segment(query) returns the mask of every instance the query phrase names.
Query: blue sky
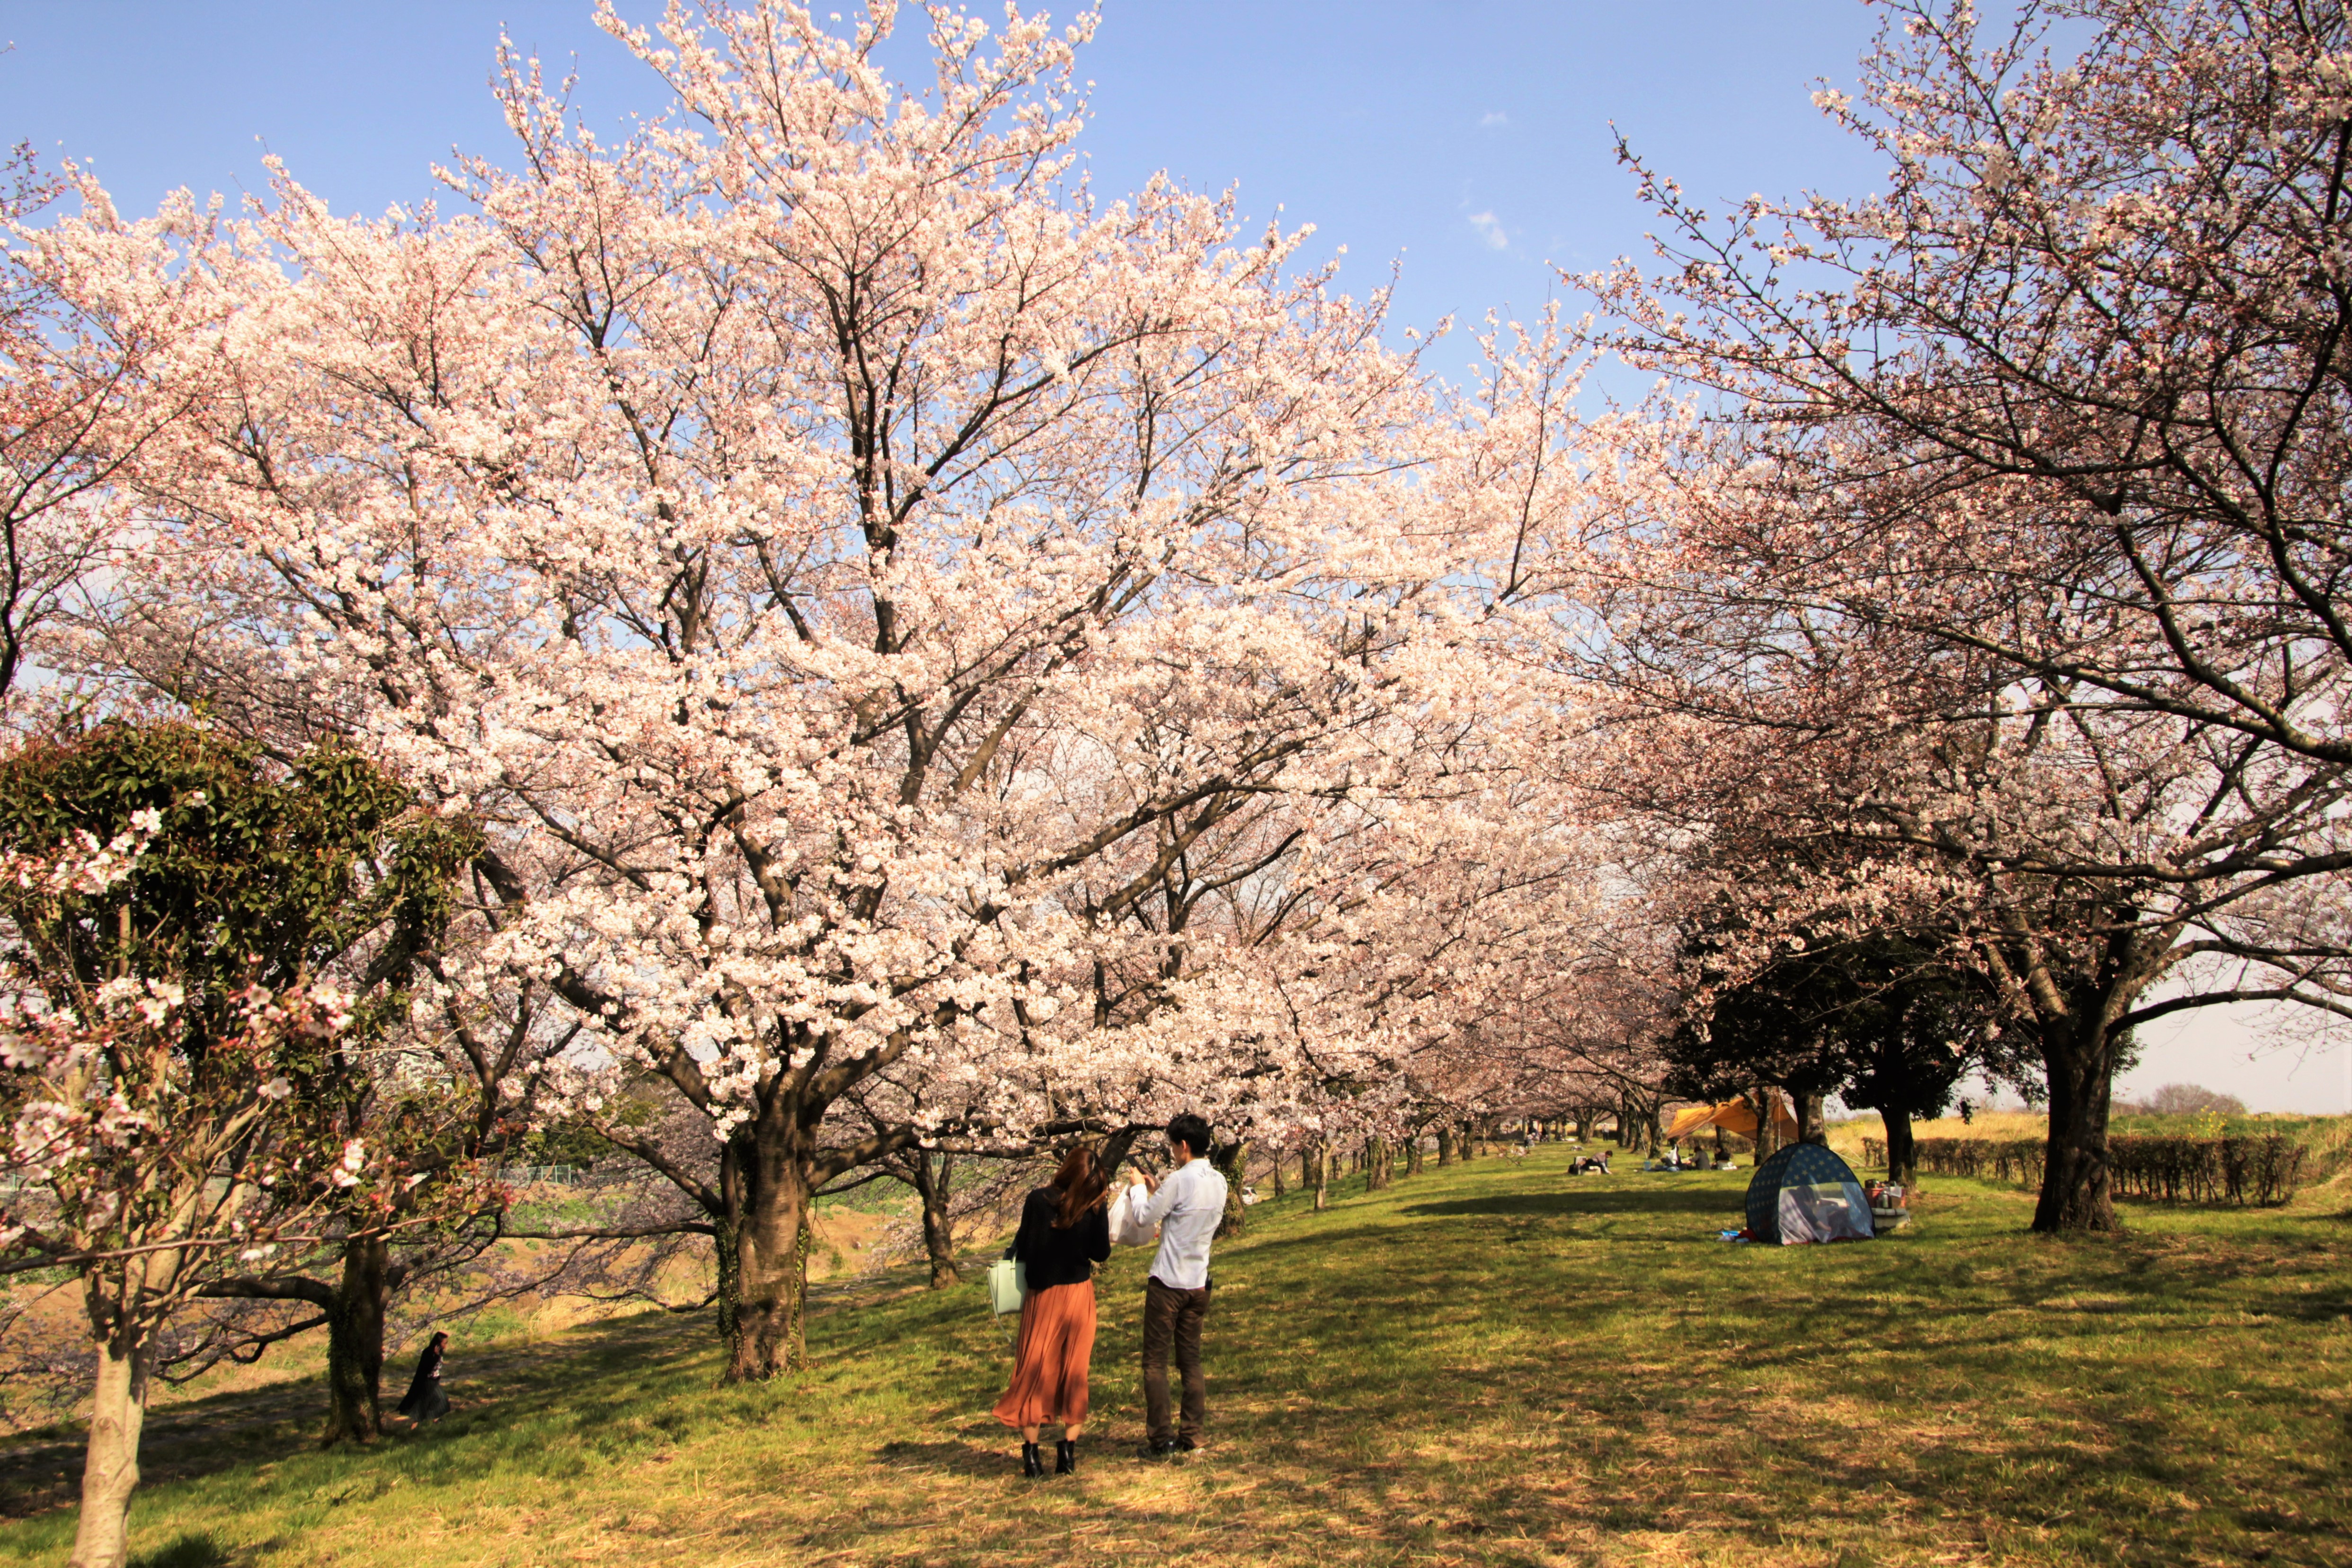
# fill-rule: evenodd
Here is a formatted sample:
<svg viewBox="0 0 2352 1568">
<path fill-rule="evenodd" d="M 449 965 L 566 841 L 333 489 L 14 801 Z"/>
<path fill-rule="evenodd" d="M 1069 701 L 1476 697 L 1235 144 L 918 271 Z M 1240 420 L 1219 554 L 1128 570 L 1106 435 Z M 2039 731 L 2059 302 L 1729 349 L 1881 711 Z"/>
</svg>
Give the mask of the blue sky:
<svg viewBox="0 0 2352 1568">
<path fill-rule="evenodd" d="M 1399 322 L 1424 326 L 1451 312 L 1471 325 L 1488 308 L 1530 312 L 1559 287 L 1553 264 L 1580 271 L 1647 251 L 1648 217 L 1614 156 L 1612 122 L 1657 166 L 1709 204 L 1809 188 L 1854 194 L 1873 188 L 1883 171 L 1825 125 L 1809 99 L 1818 79 L 1849 87 L 1874 19 L 1859 0 L 1108 0 L 1097 41 L 1080 57 L 1097 116 L 1084 141 L 1099 191 L 1122 193 L 1162 168 L 1196 190 L 1237 185 L 1244 213 L 1317 225 L 1318 248 L 1349 247 L 1342 285 L 1360 293 L 1402 262 Z M 601 131 L 665 106 L 659 85 L 591 23 L 588 0 L 0 0 L 0 140 L 89 161 L 127 214 L 145 211 L 173 186 L 233 193 L 260 186 L 264 145 L 339 210 L 370 212 L 437 193 L 429 168 L 454 146 L 501 159 L 507 136 L 486 87 L 500 23 L 558 77 L 578 57 L 578 104 Z M 2274 1049 L 2231 1019 L 2189 1013 L 2154 1028 L 2126 1092 L 2188 1080 L 2238 1093 L 2256 1108 L 2352 1112 L 2352 1045 Z M 1441 370 L 1469 361 L 1466 340 L 1440 351 Z M 624 14 L 650 21 L 658 5 L 626 0 Z"/>
<path fill-rule="evenodd" d="M 1124 192 L 1162 168 L 1198 190 L 1237 184 L 1245 213 L 1317 225 L 1319 244 L 1349 246 L 1348 287 L 1371 287 L 1402 258 L 1401 319 L 1422 326 L 1451 311 L 1469 321 L 1495 305 L 1532 310 L 1557 284 L 1549 261 L 1581 270 L 1645 248 L 1646 216 L 1612 154 L 1612 120 L 1696 193 L 1727 198 L 1811 184 L 1864 190 L 1879 172 L 1824 125 L 1809 100 L 1815 78 L 1847 80 L 1873 23 L 1859 0 L 1651 0 L 1635 5 L 1573 0 L 1111 0 L 1080 73 L 1097 83 L 1087 149 L 1098 189 Z M 0 138 L 89 160 L 126 212 L 147 210 L 173 185 L 232 192 L 258 185 L 263 143 L 339 209 L 370 212 L 434 193 L 429 166 L 456 145 L 499 157 L 506 136 L 485 87 L 500 21 L 556 75 L 576 56 L 581 105 L 600 128 L 663 106 L 658 84 L 590 22 L 590 0 L 1 0 Z M 625 14 L 650 21 L 656 6 L 629 0 Z"/>
</svg>

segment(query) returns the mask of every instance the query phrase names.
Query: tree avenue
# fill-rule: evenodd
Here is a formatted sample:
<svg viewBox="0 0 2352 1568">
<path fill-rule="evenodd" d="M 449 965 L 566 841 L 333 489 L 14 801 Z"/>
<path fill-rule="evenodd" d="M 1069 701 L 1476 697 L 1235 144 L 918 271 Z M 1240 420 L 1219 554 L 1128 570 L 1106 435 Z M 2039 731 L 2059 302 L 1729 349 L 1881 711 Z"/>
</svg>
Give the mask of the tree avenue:
<svg viewBox="0 0 2352 1568">
<path fill-rule="evenodd" d="M 209 395 L 137 457 L 137 502 L 159 532 L 133 559 L 100 658 L 257 734 L 351 734 L 436 800 L 487 825 L 474 871 L 490 935 L 448 970 L 454 987 L 543 983 L 586 1029 L 565 1106 L 672 1179 L 715 1228 L 731 1376 L 768 1376 L 801 1356 L 802 1245 L 810 1195 L 852 1167 L 958 1128 L 1118 1125 L 1157 1095 L 1222 1107 L 1349 1076 L 1383 1037 L 1287 1003 L 1454 854 L 1507 763 L 1511 697 L 1465 632 L 1488 518 L 1435 504 L 1407 478 L 1436 445 L 1432 393 L 1413 361 L 1381 346 L 1381 298 L 1360 306 L 1291 271 L 1296 235 L 1239 240 L 1224 206 L 1157 181 L 1126 203 L 1099 202 L 1070 175 L 1072 46 L 1089 29 L 933 15 L 934 83 L 903 93 L 878 73 L 887 7 L 840 36 L 782 4 L 641 35 L 604 18 L 677 93 L 682 114 L 606 149 L 510 58 L 500 92 L 524 155 L 513 172 L 471 160 L 451 174 L 476 213 L 344 221 L 288 178 L 238 225 L 153 235 L 226 297 Z M 618 1081 L 645 1074 L 706 1119 L 720 1158 L 704 1170 L 598 1112 Z M 852 1095 L 887 1073 L 945 1085 L 928 1096 Z"/>
<path fill-rule="evenodd" d="M 1497 1116 L 1651 1141 L 1673 1095 L 1790 1089 L 1810 1134 L 1828 1092 L 1884 1109 L 1896 1161 L 1967 1069 L 2048 1091 L 2042 1230 L 2111 1227 L 2105 1130 L 2113 1076 L 2138 1024 L 2229 998 L 2347 1002 L 2342 324 L 2352 24 L 2285 4 L 2086 2 L 2087 52 L 2044 58 L 2039 21 L 1988 44 L 1966 9 L 1897 0 L 1856 103 L 1823 108 L 1893 162 L 1891 194 L 1706 214 L 1642 170 L 1668 222 L 1667 270 L 1590 278 L 1606 319 L 1492 324 L 1465 385 L 1430 373 L 1420 339 L 1298 261 L 1303 234 L 1241 234 L 1232 206 L 1158 179 L 1114 202 L 1076 175 L 1076 54 L 1095 25 L 928 9 L 929 80 L 889 80 L 897 6 L 832 21 L 772 0 L 745 12 L 670 11 L 656 34 L 600 14 L 674 102 L 617 144 L 593 136 L 509 48 L 496 87 L 520 152 L 444 170 L 452 206 L 341 218 L 287 170 L 234 214 L 184 195 L 125 220 L 89 179 L 19 181 L 1 303 L 0 696 L 8 726 L 16 1174 L 48 1184 L 47 1218 L 11 1217 L 20 1257 L 89 1267 L 112 1422 L 85 1562 L 119 1562 L 147 1346 L 187 1301 L 310 1302 L 331 1326 L 331 1436 L 372 1437 L 385 1310 L 398 1287 L 487 1247 L 506 1197 L 488 1173 L 536 1131 L 635 1160 L 646 1185 L 598 1225 L 523 1233 L 572 1245 L 705 1247 L 730 1380 L 803 1366 L 804 1266 L 817 1195 L 884 1176 L 917 1187 L 933 1283 L 948 1284 L 977 1160 L 1024 1160 L 1087 1134 L 1114 1157 L 1178 1109 L 1208 1113 L 1232 1186 L 1269 1155 L 1324 1198 L 1345 1158 L 1374 1186 L 1471 1152 Z M 206 971 L 137 923 L 233 794 L 256 825 L 216 887 L 274 968 Z M 1580 373 L 1605 350 L 1679 379 L 1652 404 L 1579 413 Z M 113 747 L 153 777 L 67 821 L 63 779 Z M 182 1218 L 121 1231 L 115 1192 L 177 1182 Z M 202 1113 L 156 1118 L 137 1100 L 205 1076 Z M 100 942 L 90 911 L 139 917 Z"/>
<path fill-rule="evenodd" d="M 1571 531 L 1593 612 L 1611 629 L 1591 667 L 1654 741 L 1605 792 L 1688 832 L 1730 835 L 1726 882 L 1742 881 L 1741 853 L 1780 841 L 1827 845 L 1803 893 L 1775 893 L 1750 947 L 1759 967 L 1780 940 L 1818 920 L 1964 943 L 2006 1017 L 2037 1043 L 2052 1119 L 2039 1229 L 2112 1227 L 2105 1131 L 2112 1081 L 2132 1029 L 2173 1011 L 2230 999 L 2287 999 L 2343 1012 L 2345 622 L 2346 258 L 2347 20 L 2335 7 L 2097 0 L 2060 9 L 2096 29 L 2080 53 L 2050 48 L 2057 11 L 2028 10 L 2010 34 L 1987 38 L 1971 7 L 1897 0 L 1864 70 L 1862 99 L 1821 94 L 1824 112 L 1887 161 L 1888 193 L 1858 201 L 1749 202 L 1718 218 L 1635 162 L 1670 235 L 1654 279 L 1627 266 L 1592 282 L 1612 316 L 1600 336 L 1635 362 L 1676 375 L 1695 401 L 1625 424 L 1614 501 Z"/>
</svg>

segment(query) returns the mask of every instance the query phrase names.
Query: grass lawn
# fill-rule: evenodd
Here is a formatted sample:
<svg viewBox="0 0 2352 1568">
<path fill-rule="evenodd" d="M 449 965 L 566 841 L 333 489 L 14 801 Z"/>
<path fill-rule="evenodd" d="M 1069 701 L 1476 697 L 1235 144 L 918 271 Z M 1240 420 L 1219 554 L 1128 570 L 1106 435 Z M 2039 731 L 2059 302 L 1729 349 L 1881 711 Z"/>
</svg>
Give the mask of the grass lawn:
<svg viewBox="0 0 2352 1568">
<path fill-rule="evenodd" d="M 1007 1332 L 986 1317 L 976 1285 L 835 1308 L 814 1324 L 816 1371 L 787 1385 L 720 1389 L 709 1321 L 636 1319 L 573 1333 L 469 1390 L 464 1343 L 451 1361 L 457 1416 L 421 1438 L 322 1454 L 272 1430 L 223 1441 L 194 1475 L 143 1489 L 132 1514 L 134 1549 L 150 1568 L 313 1563 L 457 1564 L 1275 1563 L 2352 1563 L 2352 1226 L 2340 1184 L 2272 1213 L 2130 1208 L 2123 1237 L 2059 1244 L 2026 1237 L 2026 1194 L 1936 1181 L 1908 1230 L 1871 1245 L 1784 1249 L 1722 1245 L 1747 1175 L 1567 1176 L 1559 1148 L 1415 1176 L 1316 1217 L 1296 1197 L 1253 1209 L 1248 1237 L 1219 1247 L 1209 1334 L 1211 1448 L 1177 1463 L 1141 1462 L 1138 1314 L 1144 1255 L 1122 1252 L 1107 1270 L 1094 1388 L 1097 1421 L 1075 1479 L 1020 1480 L 1008 1436 L 987 1414 L 1007 1371 Z M 71 1536 L 68 1509 L 0 1525 L 0 1563 L 59 1563 Z"/>
</svg>

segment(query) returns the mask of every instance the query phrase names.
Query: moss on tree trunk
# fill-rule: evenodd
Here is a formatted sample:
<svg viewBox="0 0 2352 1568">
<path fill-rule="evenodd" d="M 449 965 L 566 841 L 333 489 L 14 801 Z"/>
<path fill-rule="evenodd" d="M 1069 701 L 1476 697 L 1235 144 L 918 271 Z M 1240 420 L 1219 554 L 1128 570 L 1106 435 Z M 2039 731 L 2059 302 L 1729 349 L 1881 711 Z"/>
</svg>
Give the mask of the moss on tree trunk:
<svg viewBox="0 0 2352 1568">
<path fill-rule="evenodd" d="M 805 1286 L 810 1189 L 808 1177 L 786 1140 L 744 1132 L 731 1140 L 722 1156 L 722 1181 L 730 1212 L 720 1225 L 719 1326 L 729 1356 L 724 1377 L 729 1383 L 762 1380 L 805 1367 Z"/>
<path fill-rule="evenodd" d="M 383 1334 L 390 1281 L 389 1246 L 379 1234 L 346 1241 L 341 1273 L 327 1310 L 329 1413 L 320 1443 L 373 1443 L 380 1429 Z"/>
<path fill-rule="evenodd" d="M 1243 1191 L 1246 1179 L 1249 1144 L 1244 1139 L 1216 1148 L 1213 1154 L 1213 1162 L 1227 1183 L 1223 1213 L 1214 1235 L 1217 1239 L 1243 1234 L 1246 1224 L 1246 1211 Z"/>
<path fill-rule="evenodd" d="M 922 1233 L 929 1269 L 929 1289 L 945 1289 L 959 1282 L 960 1277 L 954 1253 L 952 1221 L 949 1207 L 951 1192 L 951 1155 L 917 1147 L 909 1155 L 907 1163 L 920 1199 Z"/>
</svg>

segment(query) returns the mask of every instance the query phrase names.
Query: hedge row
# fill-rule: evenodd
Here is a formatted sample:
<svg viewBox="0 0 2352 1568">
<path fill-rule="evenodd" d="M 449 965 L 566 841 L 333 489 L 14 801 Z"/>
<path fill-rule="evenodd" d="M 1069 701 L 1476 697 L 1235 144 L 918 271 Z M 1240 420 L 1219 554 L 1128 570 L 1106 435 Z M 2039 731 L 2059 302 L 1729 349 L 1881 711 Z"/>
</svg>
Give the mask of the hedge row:
<svg viewBox="0 0 2352 1568">
<path fill-rule="evenodd" d="M 2009 1140 L 1924 1138 L 1914 1141 L 1917 1166 L 1923 1173 L 2039 1186 L 2042 1175 L 2044 1146 L 2042 1140 Z M 1864 1164 L 1885 1167 L 1887 1155 L 1884 1140 L 1864 1140 Z"/>
<path fill-rule="evenodd" d="M 2203 1139 L 2149 1135 L 2122 1135 L 2110 1138 L 2110 1157 L 2116 1188 L 2124 1193 L 2171 1201 L 2279 1204 L 2294 1197 L 2306 1156 L 2305 1146 L 2274 1133 L 2260 1136 Z"/>
<path fill-rule="evenodd" d="M 2117 1194 L 2175 1202 L 2279 1204 L 2291 1199 L 2302 1176 L 2307 1154 L 2303 1145 L 2278 1134 L 2253 1136 L 2208 1138 L 2137 1134 L 2111 1135 L 2108 1145 L 2112 1183 Z M 2042 1176 L 2045 1148 L 2042 1141 L 1928 1138 L 1916 1141 L 1917 1165 L 1924 1173 L 2039 1186 Z M 1883 1166 L 1887 1159 L 1884 1140 L 1865 1139 L 1864 1163 Z"/>
</svg>

